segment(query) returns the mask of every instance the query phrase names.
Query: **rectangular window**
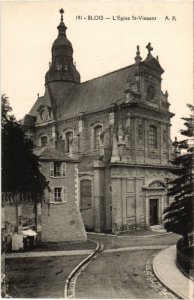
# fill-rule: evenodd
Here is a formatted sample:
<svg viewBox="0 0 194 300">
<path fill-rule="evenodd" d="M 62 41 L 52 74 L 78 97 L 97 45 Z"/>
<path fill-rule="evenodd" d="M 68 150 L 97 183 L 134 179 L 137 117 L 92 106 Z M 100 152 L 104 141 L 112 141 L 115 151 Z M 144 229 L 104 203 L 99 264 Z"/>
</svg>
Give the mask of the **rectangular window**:
<svg viewBox="0 0 194 300">
<path fill-rule="evenodd" d="M 41 146 L 43 147 L 47 145 L 48 138 L 46 137 L 48 136 L 43 136 L 45 137 L 41 137 Z"/>
<path fill-rule="evenodd" d="M 73 132 L 68 132 L 65 134 L 66 146 L 66 153 L 69 153 L 70 151 L 70 143 L 73 136 Z"/>
<path fill-rule="evenodd" d="M 52 203 L 56 203 L 67 202 L 67 188 L 65 187 L 55 187 L 51 189 L 50 198 L 50 202 Z"/>
<path fill-rule="evenodd" d="M 54 177 L 54 163 L 52 162 L 50 162 L 50 176 L 53 177 Z"/>
<path fill-rule="evenodd" d="M 54 177 L 61 177 L 61 163 L 59 162 L 54 162 Z"/>
<path fill-rule="evenodd" d="M 62 188 L 60 187 L 56 187 L 58 188 L 54 188 L 54 202 L 62 202 Z"/>
<path fill-rule="evenodd" d="M 102 126 L 99 125 L 95 127 L 94 130 L 94 149 L 98 150 L 100 147 L 100 136 L 102 132 Z"/>
<path fill-rule="evenodd" d="M 62 177 L 66 176 L 66 163 L 58 162 L 51 162 L 50 165 L 50 176 L 53 177 Z"/>
<path fill-rule="evenodd" d="M 155 126 L 150 126 L 149 131 L 149 147 L 152 149 L 157 149 L 157 130 Z"/>
</svg>

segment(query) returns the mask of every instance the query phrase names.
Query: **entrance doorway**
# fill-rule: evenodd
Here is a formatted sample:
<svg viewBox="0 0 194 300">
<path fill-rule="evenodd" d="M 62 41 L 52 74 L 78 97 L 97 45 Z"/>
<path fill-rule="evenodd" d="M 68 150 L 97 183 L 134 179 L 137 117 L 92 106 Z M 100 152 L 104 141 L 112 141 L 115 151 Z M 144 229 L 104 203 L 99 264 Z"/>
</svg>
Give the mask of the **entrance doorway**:
<svg viewBox="0 0 194 300">
<path fill-rule="evenodd" d="M 158 225 L 158 200 L 160 199 L 150 199 L 150 226 L 157 225 Z"/>
</svg>

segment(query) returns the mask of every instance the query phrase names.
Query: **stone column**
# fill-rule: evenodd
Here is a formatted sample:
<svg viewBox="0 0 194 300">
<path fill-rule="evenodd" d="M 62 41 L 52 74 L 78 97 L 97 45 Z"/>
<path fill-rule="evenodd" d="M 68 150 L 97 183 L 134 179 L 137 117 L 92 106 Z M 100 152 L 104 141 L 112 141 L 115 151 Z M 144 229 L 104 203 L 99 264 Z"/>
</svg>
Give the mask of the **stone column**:
<svg viewBox="0 0 194 300">
<path fill-rule="evenodd" d="M 158 147 L 159 145 L 159 156 L 160 162 L 162 165 L 162 161 L 163 149 L 164 149 L 163 146 L 163 135 L 162 128 L 162 124 L 163 123 L 159 122 L 159 139 L 158 139 L 160 143 L 159 143 Z"/>
<path fill-rule="evenodd" d="M 135 195 L 136 211 L 136 217 L 135 215 L 136 219 L 136 229 L 139 229 L 140 225 L 140 201 L 139 196 L 140 182 L 139 178 L 135 178 Z"/>
<path fill-rule="evenodd" d="M 160 222 L 162 226 L 163 224 L 163 220 L 162 219 L 164 207 L 164 195 L 162 195 L 161 198 L 161 213 L 160 211 L 161 215 L 161 222 Z"/>
<path fill-rule="evenodd" d="M 112 181 L 112 221 L 112 231 L 113 233 L 117 233 L 122 231 L 123 224 L 122 217 L 122 180 L 118 178 L 113 178 Z"/>
<path fill-rule="evenodd" d="M 133 130 L 132 128 L 133 132 L 132 134 L 133 136 L 133 147 L 134 145 L 133 150 L 134 151 L 133 154 L 134 152 L 133 156 L 133 160 L 136 161 L 137 161 L 137 155 L 138 157 L 137 150 L 137 145 L 138 137 L 136 128 L 138 123 L 138 121 L 137 123 L 138 119 L 135 115 L 134 117 L 133 120 L 133 128 L 132 126 Z"/>
<path fill-rule="evenodd" d="M 170 133 L 170 126 L 168 123 L 167 128 L 167 160 L 168 162 L 171 158 L 171 153 L 170 155 L 171 150 L 171 146 Z"/>
<path fill-rule="evenodd" d="M 162 200 L 160 195 L 158 195 L 158 198 L 157 196 L 159 202 L 158 205 L 158 224 L 161 224 L 161 218 L 162 212 L 161 214 L 162 208 Z"/>
<path fill-rule="evenodd" d="M 131 134 L 131 147 L 132 161 L 135 161 L 136 159 L 136 154 L 135 150 L 136 146 L 136 142 L 135 139 L 136 141 L 135 134 L 135 122 L 136 120 L 134 115 L 132 115 L 131 118 L 132 136 Z"/>
<path fill-rule="evenodd" d="M 148 141 L 148 137 L 149 139 L 148 134 L 148 122 L 145 118 L 144 123 L 144 150 L 145 148 L 144 153 L 144 162 L 146 163 L 148 160 L 148 156 L 149 152 L 148 147 L 149 149 Z"/>
<path fill-rule="evenodd" d="M 51 138 L 55 140 L 56 136 L 56 129 L 54 124 L 52 127 L 52 135 L 51 136 L 53 137 Z"/>
<path fill-rule="evenodd" d="M 113 134 L 113 146 L 112 151 L 111 162 L 116 162 L 120 161 L 118 148 L 116 135 L 114 136 Z"/>
<path fill-rule="evenodd" d="M 104 221 L 102 218 L 101 213 L 104 208 L 105 211 L 104 202 L 104 187 L 102 186 L 102 182 L 104 182 L 102 179 L 104 175 L 103 173 L 104 171 L 102 167 L 102 161 L 98 160 L 95 160 L 94 163 L 94 207 L 95 225 L 95 231 L 97 232 L 101 232 L 102 226 L 103 228 Z"/>
<path fill-rule="evenodd" d="M 149 199 L 148 195 L 145 195 L 146 207 L 146 213 L 145 211 L 146 215 L 145 218 L 146 216 L 146 227 L 149 228 L 150 227 L 149 212 Z"/>
</svg>

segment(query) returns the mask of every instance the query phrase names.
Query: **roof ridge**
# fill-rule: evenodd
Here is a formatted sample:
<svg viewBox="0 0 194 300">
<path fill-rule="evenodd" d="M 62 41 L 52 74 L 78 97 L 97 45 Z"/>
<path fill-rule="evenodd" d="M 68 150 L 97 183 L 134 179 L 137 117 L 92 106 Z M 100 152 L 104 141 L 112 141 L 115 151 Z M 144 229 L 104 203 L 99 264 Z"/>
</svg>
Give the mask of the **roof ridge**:
<svg viewBox="0 0 194 300">
<path fill-rule="evenodd" d="M 112 71 L 103 75 L 96 77 L 80 83 L 80 85 L 87 83 L 91 81 L 96 80 L 100 78 L 104 77 L 117 72 L 131 67 L 135 65 L 136 64 L 133 64 L 128 66 L 115 70 L 116 71 Z"/>
</svg>

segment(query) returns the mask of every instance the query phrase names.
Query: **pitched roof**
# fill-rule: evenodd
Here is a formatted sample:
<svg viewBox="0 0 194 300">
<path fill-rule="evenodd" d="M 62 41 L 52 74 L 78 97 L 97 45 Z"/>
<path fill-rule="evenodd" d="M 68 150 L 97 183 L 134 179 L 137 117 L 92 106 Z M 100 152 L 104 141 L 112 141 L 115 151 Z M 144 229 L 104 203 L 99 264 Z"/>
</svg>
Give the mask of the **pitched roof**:
<svg viewBox="0 0 194 300">
<path fill-rule="evenodd" d="M 30 127 L 34 125 L 36 120 L 36 117 L 32 115 L 27 114 L 27 116 L 26 114 L 22 121 L 22 125 L 28 127 Z"/>
<path fill-rule="evenodd" d="M 81 172 L 85 172 L 89 170 L 91 170 L 89 171 L 93 170 L 94 166 L 94 161 L 95 159 L 99 159 L 99 154 L 95 154 L 97 155 L 91 155 L 83 156 L 79 164 L 79 171 Z"/>
<path fill-rule="evenodd" d="M 38 98 L 33 106 L 30 111 L 28 115 L 37 116 L 37 112 L 38 108 L 42 105 L 45 106 L 45 105 L 49 106 L 51 105 L 50 103 L 50 99 L 49 94 L 47 88 L 45 91 L 45 95 Z"/>
<path fill-rule="evenodd" d="M 138 65 L 133 64 L 88 81 L 79 84 L 75 84 L 72 88 L 68 90 L 67 87 L 68 84 L 61 82 L 49 83 L 49 91 L 47 87 L 45 93 L 44 97 L 39 97 L 29 113 L 31 115 L 36 116 L 38 107 L 42 105 L 46 105 L 51 106 L 51 102 L 56 105 L 57 104 L 57 120 L 63 120 L 71 118 L 81 114 L 82 113 L 86 113 L 86 114 L 104 110 L 110 107 L 114 103 L 120 104 L 126 100 L 125 93 L 127 82 L 134 83 L 135 81 L 135 71 Z M 164 72 L 158 61 L 151 55 L 144 60 L 145 61 L 140 62 L 140 66 L 148 66 L 162 73 Z"/>
<path fill-rule="evenodd" d="M 42 147 L 44 148 L 35 149 L 34 152 L 37 156 L 39 156 L 40 161 L 55 161 L 72 162 L 78 162 L 78 160 L 73 159 L 67 155 L 54 148 L 50 147 Z"/>
<path fill-rule="evenodd" d="M 127 81 L 129 78 L 131 82 L 135 81 L 134 74 L 132 71 L 133 65 L 126 67 L 91 80 L 87 81 L 75 86 L 66 101 L 63 100 L 63 104 L 60 108 L 58 115 L 59 119 L 69 118 L 77 115 L 83 112 L 88 113 L 100 111 L 108 108 L 112 104 L 116 102 L 120 103 L 126 100 L 124 92 L 126 88 Z M 59 85 L 56 92 L 53 87 L 52 89 L 55 97 L 59 97 Z M 61 97 L 63 93 L 61 89 Z"/>
</svg>

